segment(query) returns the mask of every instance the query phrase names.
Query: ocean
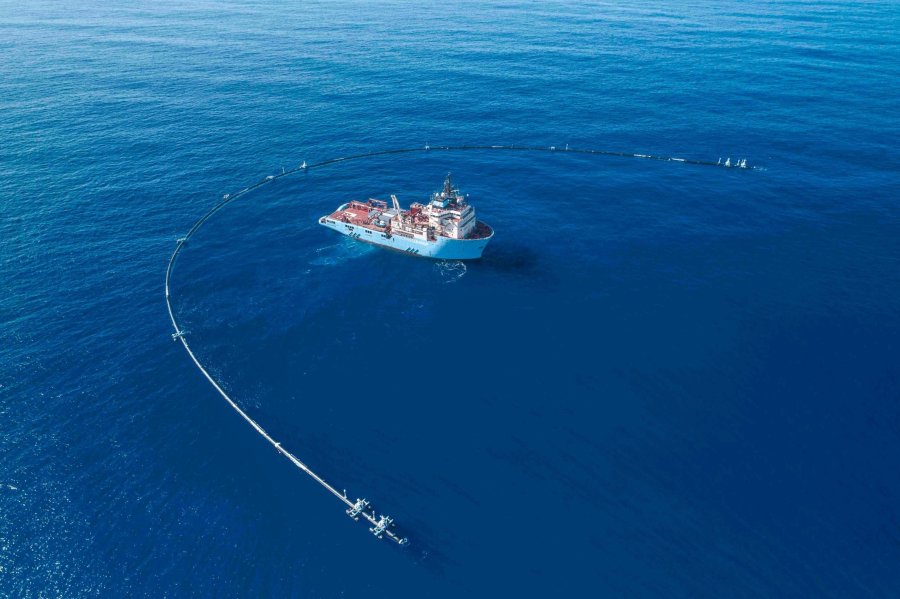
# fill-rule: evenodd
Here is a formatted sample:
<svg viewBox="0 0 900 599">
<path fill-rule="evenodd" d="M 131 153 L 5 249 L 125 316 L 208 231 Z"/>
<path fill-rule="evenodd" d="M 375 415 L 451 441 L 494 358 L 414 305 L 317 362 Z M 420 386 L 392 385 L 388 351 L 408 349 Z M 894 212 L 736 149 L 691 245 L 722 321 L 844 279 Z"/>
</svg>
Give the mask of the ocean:
<svg viewBox="0 0 900 599">
<path fill-rule="evenodd" d="M 900 592 L 900 191 L 900 4 L 892 1 L 620 2 L 261 2 L 256 0 L 128 2 L 0 1 L 0 596 L 9 597 L 823 597 L 896 597 Z M 404 205 L 427 198 L 449 173 L 496 234 L 479 262 L 432 262 L 357 243 L 316 224 L 343 201 L 396 194 Z M 344 506 L 278 453 L 226 404 L 171 336 L 164 291 L 165 268 L 179 238 L 222 197 L 302 164 L 396 147 L 423 151 L 340 162 L 289 174 L 242 195 L 205 222 L 180 253 L 172 274 L 171 302 L 199 360 L 251 417 L 331 484 L 394 518 L 408 546 L 378 540 L 343 513 Z M 750 170 L 563 151 L 573 147 L 716 161 L 747 159 Z M 424 151 L 425 146 L 528 145 L 562 151 Z"/>
</svg>

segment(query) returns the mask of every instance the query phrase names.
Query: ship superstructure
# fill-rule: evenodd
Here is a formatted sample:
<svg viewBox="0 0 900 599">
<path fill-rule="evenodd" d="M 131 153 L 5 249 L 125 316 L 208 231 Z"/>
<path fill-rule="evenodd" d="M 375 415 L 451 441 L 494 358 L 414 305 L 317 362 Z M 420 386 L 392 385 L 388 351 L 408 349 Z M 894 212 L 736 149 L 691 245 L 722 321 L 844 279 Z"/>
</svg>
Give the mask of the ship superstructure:
<svg viewBox="0 0 900 599">
<path fill-rule="evenodd" d="M 492 228 L 476 218 L 475 209 L 453 183 L 449 172 L 442 190 L 433 194 L 427 204 L 415 202 L 406 210 L 402 209 L 396 196 L 391 194 L 391 205 L 382 200 L 352 201 L 342 205 L 333 213 L 320 219 L 320 224 L 356 239 L 398 250 L 414 255 L 442 259 L 473 259 L 480 258 L 484 249 L 494 234 Z"/>
</svg>

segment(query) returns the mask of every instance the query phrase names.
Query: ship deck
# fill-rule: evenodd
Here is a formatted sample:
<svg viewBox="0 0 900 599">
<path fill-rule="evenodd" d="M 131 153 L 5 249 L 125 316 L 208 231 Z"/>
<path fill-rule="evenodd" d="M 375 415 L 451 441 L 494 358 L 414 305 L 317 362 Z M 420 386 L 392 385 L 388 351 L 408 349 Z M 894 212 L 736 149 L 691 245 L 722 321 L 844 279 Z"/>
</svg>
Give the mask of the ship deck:
<svg viewBox="0 0 900 599">
<path fill-rule="evenodd" d="M 470 240 L 483 239 L 491 237 L 493 234 L 493 228 L 481 221 L 476 221 L 476 224 L 474 228 L 465 239 Z"/>
<path fill-rule="evenodd" d="M 368 215 L 372 207 L 351 205 L 344 209 L 339 209 L 330 214 L 329 218 L 340 222 L 344 222 L 373 230 L 374 231 L 383 232 L 387 229 L 384 227 L 380 227 L 371 222 Z"/>
<path fill-rule="evenodd" d="M 351 202 L 346 208 L 337 210 L 330 214 L 328 218 L 369 229 L 378 232 L 383 232 L 387 231 L 387 227 L 380 227 L 373 222 L 369 217 L 369 212 L 375 207 L 364 204 L 355 202 Z M 465 239 L 468 240 L 475 240 L 488 238 L 493 235 L 493 229 L 488 225 L 481 221 L 476 221 L 475 227 Z"/>
</svg>

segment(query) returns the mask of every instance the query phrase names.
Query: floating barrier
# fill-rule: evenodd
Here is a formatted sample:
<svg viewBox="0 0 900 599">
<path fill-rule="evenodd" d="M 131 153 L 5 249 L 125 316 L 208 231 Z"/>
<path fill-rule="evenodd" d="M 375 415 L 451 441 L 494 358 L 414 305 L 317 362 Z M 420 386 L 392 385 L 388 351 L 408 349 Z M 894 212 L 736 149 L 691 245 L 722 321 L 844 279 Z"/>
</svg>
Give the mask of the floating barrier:
<svg viewBox="0 0 900 599">
<path fill-rule="evenodd" d="M 508 151 L 559 152 L 645 159 L 724 168 L 755 169 L 747 164 L 746 158 L 733 161 L 729 158 L 724 162 L 720 159 L 716 162 L 643 154 L 602 150 L 570 148 L 567 143 L 564 150 L 553 146 L 546 147 L 509 145 L 472 146 L 431 146 L 427 144 L 423 147 L 383 150 L 330 159 L 310 164 L 304 160 L 298 167 L 286 170 L 282 167 L 282 173 L 267 176 L 257 183 L 232 194 L 224 194 L 221 200 L 195 222 L 186 235 L 177 239 L 176 247 L 168 262 L 165 274 L 165 296 L 169 316 L 175 331 L 172 335 L 172 339 L 181 343 L 195 365 L 214 388 L 225 400 L 257 433 L 297 467 L 347 506 L 346 513 L 356 521 L 361 517 L 372 525 L 369 530 L 377 539 L 386 537 L 400 545 L 406 545 L 409 541 L 392 530 L 394 524 L 393 519 L 383 514 L 379 516 L 366 499 L 349 500 L 345 490 L 342 494 L 273 438 L 231 398 L 197 358 L 188 341 L 189 331 L 184 330 L 178 323 L 171 301 L 171 286 L 173 270 L 178 256 L 189 240 L 207 220 L 227 205 L 250 192 L 279 178 L 298 172 L 351 160 L 396 154 L 441 151 Z"/>
</svg>

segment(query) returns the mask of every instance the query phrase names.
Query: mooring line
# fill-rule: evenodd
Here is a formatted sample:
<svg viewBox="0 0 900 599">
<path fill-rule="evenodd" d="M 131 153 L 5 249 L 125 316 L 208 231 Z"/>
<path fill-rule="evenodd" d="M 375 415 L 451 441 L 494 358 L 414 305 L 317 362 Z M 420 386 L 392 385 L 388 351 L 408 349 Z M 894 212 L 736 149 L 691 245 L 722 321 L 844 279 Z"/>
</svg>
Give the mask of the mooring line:
<svg viewBox="0 0 900 599">
<path fill-rule="evenodd" d="M 225 194 L 222 199 L 194 223 L 186 235 L 178 239 L 175 249 L 168 262 L 165 275 L 165 294 L 168 313 L 175 331 L 172 338 L 181 342 L 193 362 L 210 383 L 226 401 L 255 431 L 298 468 L 339 499 L 347 506 L 347 514 L 356 520 L 361 516 L 373 526 L 369 530 L 378 538 L 385 536 L 401 545 L 407 544 L 408 540 L 391 530 L 394 520 L 384 515 L 378 516 L 367 500 L 359 499 L 353 502 L 318 475 L 277 441 L 258 423 L 254 420 L 231 398 L 201 363 L 194 353 L 187 340 L 188 332 L 182 329 L 177 320 L 171 303 L 170 286 L 175 261 L 187 242 L 208 219 L 231 202 L 263 185 L 290 174 L 337 163 L 371 157 L 418 152 L 447 151 L 494 151 L 498 150 L 551 152 L 585 154 L 646 159 L 727 168 L 752 169 L 757 167 L 748 166 L 746 160 L 738 160 L 732 163 L 730 158 L 718 162 L 614 151 L 551 146 L 547 147 L 510 145 L 481 146 L 477 145 L 447 146 L 427 146 L 421 147 L 383 150 L 330 159 L 308 165 L 305 161 L 299 166 L 266 177 L 262 180 L 233 194 Z"/>
</svg>

